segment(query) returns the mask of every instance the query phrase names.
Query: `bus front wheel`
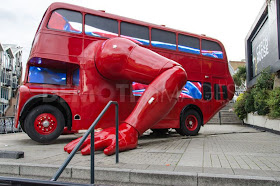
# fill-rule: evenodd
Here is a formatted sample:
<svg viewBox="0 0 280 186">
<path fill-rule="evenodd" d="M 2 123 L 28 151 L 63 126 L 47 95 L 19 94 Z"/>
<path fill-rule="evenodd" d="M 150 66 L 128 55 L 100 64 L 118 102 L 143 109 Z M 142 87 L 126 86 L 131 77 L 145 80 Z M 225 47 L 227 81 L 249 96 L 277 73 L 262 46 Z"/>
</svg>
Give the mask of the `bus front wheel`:
<svg viewBox="0 0 280 186">
<path fill-rule="evenodd" d="M 183 134 L 189 136 L 193 136 L 197 135 L 200 129 L 202 123 L 202 119 L 200 115 L 196 110 L 192 109 L 185 111 L 182 115 L 180 123 L 180 129 L 179 129 L 176 131 L 180 134 Z"/>
<path fill-rule="evenodd" d="M 31 139 L 37 142 L 42 143 L 50 143 L 52 142 L 60 136 L 63 131 L 65 124 L 65 120 L 63 115 L 61 111 L 57 108 L 51 105 L 41 105 L 32 109 L 29 113 L 25 119 L 24 125 L 25 131 Z"/>
</svg>

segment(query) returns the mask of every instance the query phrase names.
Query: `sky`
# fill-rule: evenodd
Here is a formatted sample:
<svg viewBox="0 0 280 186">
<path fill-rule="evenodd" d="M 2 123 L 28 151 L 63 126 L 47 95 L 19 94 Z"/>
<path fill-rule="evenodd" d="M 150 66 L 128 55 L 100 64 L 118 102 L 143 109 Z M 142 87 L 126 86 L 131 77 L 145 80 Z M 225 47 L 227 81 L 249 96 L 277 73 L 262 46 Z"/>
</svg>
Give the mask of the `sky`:
<svg viewBox="0 0 280 186">
<path fill-rule="evenodd" d="M 245 38 L 266 0 L 200 0 L 198 1 L 190 0 L 111 0 L 32 0 L 5 0 L 5 3 L 0 8 L 0 43 L 5 44 L 16 44 L 23 47 L 23 64 L 25 65 L 28 58 L 31 46 L 36 30 L 45 11 L 52 2 L 64 2 L 78 5 L 92 9 L 99 10 L 105 10 L 106 12 L 147 22 L 160 25 L 166 25 L 166 27 L 172 28 L 197 34 L 204 34 L 219 40 L 224 44 L 227 54 L 229 60 L 237 61 L 245 59 Z"/>
</svg>

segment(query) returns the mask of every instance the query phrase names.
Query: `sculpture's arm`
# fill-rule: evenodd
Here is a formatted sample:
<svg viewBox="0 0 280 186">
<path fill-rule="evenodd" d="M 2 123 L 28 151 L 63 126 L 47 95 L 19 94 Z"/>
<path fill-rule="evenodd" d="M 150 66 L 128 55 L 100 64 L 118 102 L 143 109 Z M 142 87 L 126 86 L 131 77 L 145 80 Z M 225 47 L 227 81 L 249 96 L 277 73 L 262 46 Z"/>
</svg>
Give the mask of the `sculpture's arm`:
<svg viewBox="0 0 280 186">
<path fill-rule="evenodd" d="M 117 82 L 124 80 L 135 81 L 141 83 L 149 84 L 146 90 L 139 100 L 134 109 L 125 121 L 120 126 L 120 151 L 136 148 L 138 136 L 140 135 L 150 128 L 166 116 L 176 103 L 181 91 L 187 80 L 187 76 L 185 71 L 179 64 L 152 51 L 137 45 L 131 41 L 123 38 L 114 38 L 104 41 L 100 46 L 95 55 L 95 60 L 96 66 L 100 74 L 104 77 Z M 95 144 L 96 150 L 104 149 L 105 154 L 110 155 L 115 152 L 115 137 L 114 128 L 109 128 L 102 131 L 96 135 Z M 65 147 L 66 152 L 71 152 L 78 140 L 76 142 L 72 142 Z M 90 154 L 90 147 L 88 144 L 82 151 L 83 154 Z"/>
</svg>

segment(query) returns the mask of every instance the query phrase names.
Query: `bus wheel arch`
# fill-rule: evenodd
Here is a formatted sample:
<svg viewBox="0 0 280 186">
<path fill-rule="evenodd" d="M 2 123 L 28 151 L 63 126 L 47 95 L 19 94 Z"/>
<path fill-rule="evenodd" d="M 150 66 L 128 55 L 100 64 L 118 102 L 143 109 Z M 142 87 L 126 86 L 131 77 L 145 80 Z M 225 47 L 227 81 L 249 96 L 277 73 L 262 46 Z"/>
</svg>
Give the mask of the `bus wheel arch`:
<svg viewBox="0 0 280 186">
<path fill-rule="evenodd" d="M 25 132 L 25 130 L 24 123 L 26 118 L 31 111 L 36 107 L 40 105 L 50 105 L 55 107 L 59 109 L 59 110 L 63 115 L 65 122 L 65 126 L 69 129 L 67 130 L 71 130 L 72 126 L 72 113 L 69 106 L 64 99 L 56 95 L 45 94 L 42 94 L 34 96 L 27 101 L 21 110 L 20 117 L 20 122 L 21 126 Z"/>
<path fill-rule="evenodd" d="M 203 126 L 203 115 L 201 111 L 198 106 L 193 105 L 189 105 L 182 109 L 180 116 L 180 128 L 175 130 L 181 135 L 194 136 L 198 134 L 199 131 L 201 126 Z"/>
</svg>

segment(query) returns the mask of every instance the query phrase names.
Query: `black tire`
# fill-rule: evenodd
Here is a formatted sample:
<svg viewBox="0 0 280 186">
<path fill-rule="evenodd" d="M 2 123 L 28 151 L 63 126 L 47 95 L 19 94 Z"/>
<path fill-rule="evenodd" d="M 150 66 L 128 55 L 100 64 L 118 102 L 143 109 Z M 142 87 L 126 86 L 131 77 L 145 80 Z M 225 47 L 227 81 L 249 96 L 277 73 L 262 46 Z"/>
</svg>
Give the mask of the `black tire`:
<svg viewBox="0 0 280 186">
<path fill-rule="evenodd" d="M 31 139 L 37 142 L 47 144 L 52 142 L 60 136 L 63 131 L 65 124 L 65 120 L 63 115 L 61 111 L 57 108 L 51 105 L 41 105 L 32 109 L 29 113 L 25 119 L 24 126 L 25 131 Z"/>
<path fill-rule="evenodd" d="M 22 131 L 26 133 L 25 130 L 24 125 L 23 127 L 20 123 L 19 127 L 19 131 L 21 128 Z"/>
<path fill-rule="evenodd" d="M 185 134 L 181 128 L 175 128 L 176 132 L 182 136 L 185 136 Z"/>
<path fill-rule="evenodd" d="M 189 136 L 194 136 L 198 135 L 198 133 L 200 129 L 202 124 L 202 120 L 201 116 L 197 111 L 193 109 L 190 109 L 186 111 L 185 110 L 181 117 L 180 124 L 180 129 L 179 131 L 183 133 L 182 134 Z M 181 134 L 179 132 L 177 133 Z"/>
</svg>

